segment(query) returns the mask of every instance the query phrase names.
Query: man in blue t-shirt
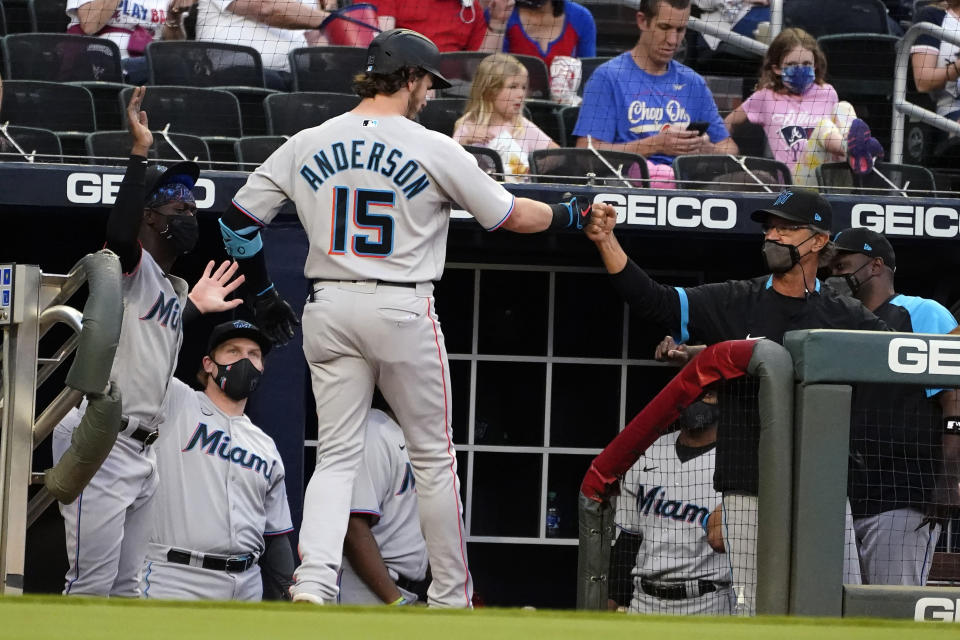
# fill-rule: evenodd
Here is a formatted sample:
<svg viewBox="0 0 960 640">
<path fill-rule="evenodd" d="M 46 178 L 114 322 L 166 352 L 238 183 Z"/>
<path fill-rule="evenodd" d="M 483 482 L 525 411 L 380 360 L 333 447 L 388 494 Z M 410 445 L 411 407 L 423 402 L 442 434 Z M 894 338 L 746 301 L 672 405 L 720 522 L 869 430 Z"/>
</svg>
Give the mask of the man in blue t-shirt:
<svg viewBox="0 0 960 640">
<path fill-rule="evenodd" d="M 577 147 L 588 147 L 587 135 L 591 137 L 594 148 L 641 154 L 654 164 L 671 165 L 675 156 L 691 154 L 735 154 L 739 150 L 725 128 L 712 95 L 703 78 L 690 68 L 673 60 L 673 55 L 684 38 L 690 14 L 690 0 L 641 0 L 636 16 L 640 34 L 637 44 L 631 49 L 597 68 L 585 85 L 579 118 L 573 133 L 578 136 Z M 705 136 L 686 128 L 691 121 L 707 123 Z"/>
</svg>

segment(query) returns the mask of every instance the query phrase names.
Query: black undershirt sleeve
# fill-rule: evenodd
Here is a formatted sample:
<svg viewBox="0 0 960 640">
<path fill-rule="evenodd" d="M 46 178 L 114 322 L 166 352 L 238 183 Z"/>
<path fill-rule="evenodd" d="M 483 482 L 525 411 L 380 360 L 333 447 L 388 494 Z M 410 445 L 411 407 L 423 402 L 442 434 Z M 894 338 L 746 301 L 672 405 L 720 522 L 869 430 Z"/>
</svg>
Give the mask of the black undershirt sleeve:
<svg viewBox="0 0 960 640">
<path fill-rule="evenodd" d="M 257 253 L 248 258 L 236 259 L 240 271 L 245 277 L 245 288 L 248 300 L 254 296 L 258 295 L 269 289 L 273 285 L 266 266 L 265 249 L 261 248 Z M 221 217 L 222 222 L 231 229 L 239 233 L 239 230 L 249 228 L 254 222 L 231 204 Z M 240 233 L 245 237 L 253 237 L 254 233 L 259 233 L 259 229 L 252 233 Z"/>
<path fill-rule="evenodd" d="M 628 304 L 632 313 L 644 319 L 656 322 L 668 331 L 676 331 L 680 321 L 680 312 L 679 297 L 676 289 L 656 282 L 632 260 L 628 260 L 626 267 L 618 273 L 610 275 L 613 285 Z"/>
<path fill-rule="evenodd" d="M 124 273 L 131 273 L 137 268 L 141 255 L 141 249 L 138 239 L 139 232 L 143 216 L 143 207 L 145 196 L 145 174 L 148 160 L 142 156 L 131 155 L 128 161 L 126 172 L 118 190 L 116 201 L 108 217 L 105 247 L 118 255 Z"/>
<path fill-rule="evenodd" d="M 264 536 L 265 549 L 259 561 L 263 586 L 263 600 L 290 600 L 289 588 L 293 583 L 294 562 L 292 550 L 288 534 Z"/>
<path fill-rule="evenodd" d="M 609 589 L 608 598 L 616 602 L 618 606 L 628 607 L 632 598 L 633 582 L 632 571 L 636 565 L 638 553 L 643 539 L 642 535 L 621 530 L 612 549 L 611 554 L 609 577 Z"/>
</svg>

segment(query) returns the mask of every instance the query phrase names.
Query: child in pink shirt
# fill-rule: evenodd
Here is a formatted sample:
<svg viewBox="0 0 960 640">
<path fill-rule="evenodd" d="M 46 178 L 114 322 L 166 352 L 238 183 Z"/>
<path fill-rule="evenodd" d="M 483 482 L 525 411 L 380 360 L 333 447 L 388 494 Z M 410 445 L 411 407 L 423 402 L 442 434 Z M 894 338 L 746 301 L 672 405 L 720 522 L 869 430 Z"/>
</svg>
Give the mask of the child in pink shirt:
<svg viewBox="0 0 960 640">
<path fill-rule="evenodd" d="M 529 153 L 535 150 L 559 147 L 556 143 L 532 122 L 522 116 L 527 90 L 527 70 L 515 57 L 505 54 L 493 54 L 483 60 L 477 68 L 464 114 L 455 124 L 453 139 L 462 144 L 488 147 L 495 150 L 502 157 L 505 173 L 519 176 L 529 173 Z"/>
<path fill-rule="evenodd" d="M 795 184 L 816 186 L 815 168 L 825 162 L 844 160 L 847 150 L 847 132 L 856 116 L 851 104 L 839 101 L 835 89 L 823 81 L 826 70 L 826 59 L 814 38 L 802 29 L 790 28 L 781 32 L 770 45 L 763 64 L 757 90 L 739 107 L 727 116 L 725 123 L 729 131 L 747 120 L 763 126 L 770 149 L 775 159 L 784 163 L 790 168 Z"/>
</svg>

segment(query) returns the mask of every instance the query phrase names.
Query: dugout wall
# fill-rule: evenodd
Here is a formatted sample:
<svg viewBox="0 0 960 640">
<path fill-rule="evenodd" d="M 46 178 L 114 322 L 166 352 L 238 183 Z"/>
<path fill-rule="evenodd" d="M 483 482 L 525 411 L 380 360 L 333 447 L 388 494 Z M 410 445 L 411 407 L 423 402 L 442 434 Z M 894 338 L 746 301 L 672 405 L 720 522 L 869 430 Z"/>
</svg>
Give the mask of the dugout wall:
<svg viewBox="0 0 960 640">
<path fill-rule="evenodd" d="M 485 232 L 462 214 L 453 214 L 445 275 L 435 292 L 451 359 L 456 434 L 467 514 L 471 524 L 470 553 L 478 591 L 489 604 L 570 607 L 575 604 L 577 486 L 592 457 L 669 379 L 674 371 L 650 358 L 663 331 L 636 323 L 600 268 L 595 248 L 577 232 L 551 232 L 529 236 Z M 748 219 L 751 211 L 770 202 L 766 193 L 651 190 L 534 184 L 506 185 L 513 193 L 555 202 L 567 193 L 613 202 L 622 214 L 617 233 L 628 254 L 665 284 L 682 285 L 754 276 L 762 271 L 758 227 Z M 0 164 L 0 210 L 5 226 L 0 236 L 0 260 L 40 264 L 44 271 L 64 273 L 79 257 L 102 246 L 105 220 L 123 170 L 103 166 Z M 960 262 L 954 243 L 960 234 L 960 198 L 909 198 L 881 193 L 873 197 L 830 196 L 838 226 L 870 226 L 891 236 L 898 255 L 897 288 L 912 294 L 935 298 L 948 305 L 960 298 L 960 281 L 952 276 Z M 251 415 L 276 439 L 285 463 L 294 521 L 298 523 L 304 476 L 312 470 L 311 426 L 312 402 L 307 373 L 298 346 L 273 352 L 263 386 L 251 404 Z M 201 241 L 196 252 L 178 261 L 174 272 L 192 282 L 209 259 L 224 258 L 216 218 L 246 178 L 245 172 L 203 172 L 199 185 Z M 307 295 L 301 268 L 307 245 L 293 211 L 287 211 L 264 234 L 266 254 L 280 290 L 296 309 Z M 62 547 L 62 522 L 53 508 L 28 543 L 28 590 L 59 591 L 63 574 L 56 555 Z M 214 319 L 204 319 L 187 330 L 178 376 L 191 378 Z M 577 389 L 565 382 L 589 374 L 599 395 L 593 411 L 576 413 L 566 403 Z M 562 519 L 559 537 L 547 537 L 542 523 L 549 491 L 559 493 Z M 584 322 L 609 329 L 601 338 L 571 331 Z M 484 346 L 492 335 L 509 341 Z"/>
</svg>

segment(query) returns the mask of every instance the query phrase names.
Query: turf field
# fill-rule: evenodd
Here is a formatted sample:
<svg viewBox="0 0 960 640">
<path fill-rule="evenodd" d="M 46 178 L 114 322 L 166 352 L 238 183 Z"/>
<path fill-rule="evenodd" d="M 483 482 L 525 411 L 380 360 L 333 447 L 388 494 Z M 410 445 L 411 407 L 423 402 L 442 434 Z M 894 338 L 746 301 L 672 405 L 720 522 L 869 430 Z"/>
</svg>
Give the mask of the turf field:
<svg viewBox="0 0 960 640">
<path fill-rule="evenodd" d="M 411 638 L 417 640 L 501 640 L 537 638 L 586 640 L 704 638 L 711 640 L 776 640 L 799 639 L 824 640 L 904 640 L 960 637 L 960 625 L 945 623 L 917 623 L 901 621 L 772 618 L 748 620 L 639 617 L 617 614 L 499 609 L 483 609 L 470 612 L 435 611 L 417 607 L 402 609 L 329 608 L 281 603 L 245 604 L 228 603 L 192 604 L 28 596 L 0 598 L 0 638 L 76 640 L 226 639 L 289 640 L 295 638 Z"/>
</svg>

